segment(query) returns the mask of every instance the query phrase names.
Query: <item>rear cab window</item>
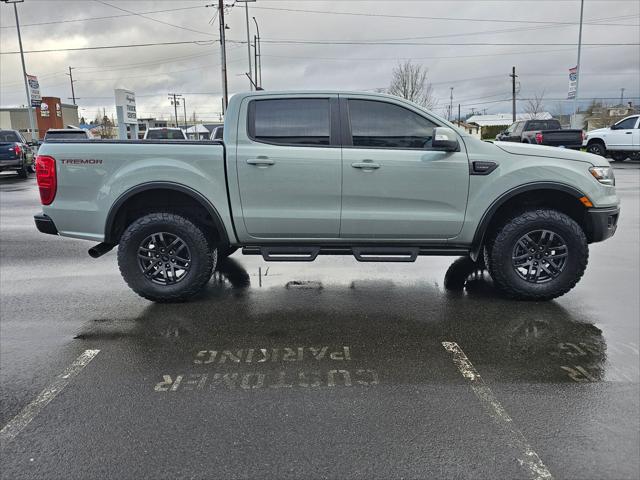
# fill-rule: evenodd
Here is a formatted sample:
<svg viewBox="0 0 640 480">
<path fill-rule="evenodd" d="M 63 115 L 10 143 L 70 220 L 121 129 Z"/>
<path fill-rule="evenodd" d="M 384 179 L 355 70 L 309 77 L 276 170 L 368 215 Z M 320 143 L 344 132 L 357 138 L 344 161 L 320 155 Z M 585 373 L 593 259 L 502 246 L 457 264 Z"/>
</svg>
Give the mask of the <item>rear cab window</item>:
<svg viewBox="0 0 640 480">
<path fill-rule="evenodd" d="M 171 129 L 152 130 L 150 129 L 147 133 L 147 139 L 159 139 L 180 140 L 184 140 L 185 136 L 181 130 Z"/>
<path fill-rule="evenodd" d="M 286 99 L 259 99 L 253 100 L 249 103 L 248 118 L 248 134 L 250 139 L 257 142 L 279 145 L 298 146 L 329 146 L 333 145 L 331 131 L 331 110 L 329 98 L 288 98 Z"/>
</svg>

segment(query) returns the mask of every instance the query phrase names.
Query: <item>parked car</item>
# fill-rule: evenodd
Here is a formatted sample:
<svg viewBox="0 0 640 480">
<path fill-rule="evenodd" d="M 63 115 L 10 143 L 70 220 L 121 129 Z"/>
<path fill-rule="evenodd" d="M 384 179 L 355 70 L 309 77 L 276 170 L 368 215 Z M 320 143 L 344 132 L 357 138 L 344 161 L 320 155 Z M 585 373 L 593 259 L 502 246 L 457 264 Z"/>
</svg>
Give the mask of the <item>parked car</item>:
<svg viewBox="0 0 640 480">
<path fill-rule="evenodd" d="M 620 208 L 612 170 L 605 158 L 583 152 L 503 142 L 486 143 L 456 129 L 454 125 L 406 100 L 383 94 L 315 92 L 297 93 L 253 92 L 233 95 L 226 113 L 225 141 L 165 143 L 164 142 L 86 141 L 44 143 L 36 162 L 43 213 L 34 218 L 40 232 L 101 242 L 88 251 L 96 258 L 118 245 L 117 261 L 125 281 L 137 294 L 156 302 L 183 301 L 198 293 L 210 279 L 218 259 L 238 247 L 245 254 L 261 255 L 265 261 L 314 261 L 319 254 L 352 255 L 361 262 L 414 262 L 419 255 L 466 255 L 487 266 L 496 286 L 512 298 L 542 300 L 562 295 L 574 287 L 586 269 L 589 243 L 605 240 L 615 233 Z"/>
<path fill-rule="evenodd" d="M 212 140 L 221 140 L 223 139 L 223 135 L 224 127 L 222 126 L 217 126 L 219 127 L 215 127 L 211 133 L 210 138 Z"/>
<path fill-rule="evenodd" d="M 77 128 L 68 128 L 64 129 L 50 129 L 45 133 L 44 140 L 45 142 L 49 141 L 53 139 L 76 140 L 81 139 L 90 139 L 94 138 L 92 134 L 86 130 Z"/>
<path fill-rule="evenodd" d="M 155 128 L 150 128 L 145 132 L 144 139 L 148 139 L 159 140 L 163 139 L 166 140 L 187 140 L 186 134 L 182 129 L 178 128 L 159 127 Z"/>
<path fill-rule="evenodd" d="M 627 158 L 640 159 L 640 115 L 633 115 L 627 117 L 608 127 L 594 130 L 587 132 L 583 144 L 586 148 L 588 152 L 602 156 L 610 155 L 613 161 L 623 161 Z"/>
<path fill-rule="evenodd" d="M 0 130 L 0 171 L 12 170 L 17 172 L 19 177 L 25 179 L 28 177 L 29 172 L 33 170 L 34 155 L 31 146 L 24 138 L 21 133 L 15 130 Z"/>
<path fill-rule="evenodd" d="M 562 129 L 560 122 L 556 119 L 534 120 L 518 120 L 506 130 L 496 136 L 496 140 L 503 141 L 525 143 L 579 149 L 582 147 L 583 135 L 583 131 L 579 129 Z"/>
</svg>

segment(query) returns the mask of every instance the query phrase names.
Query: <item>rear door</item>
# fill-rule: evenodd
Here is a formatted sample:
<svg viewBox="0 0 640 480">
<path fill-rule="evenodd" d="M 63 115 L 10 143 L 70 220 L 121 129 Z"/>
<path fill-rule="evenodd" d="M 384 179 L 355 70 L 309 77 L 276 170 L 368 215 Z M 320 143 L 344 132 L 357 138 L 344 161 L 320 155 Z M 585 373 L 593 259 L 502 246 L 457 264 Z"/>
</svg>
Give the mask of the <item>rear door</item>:
<svg viewBox="0 0 640 480">
<path fill-rule="evenodd" d="M 339 238 L 339 228 L 341 193 L 341 153 L 338 136 L 338 100 L 336 95 L 306 97 L 289 95 L 285 97 L 271 96 L 246 99 L 239 118 L 248 118 L 247 125 L 238 124 L 237 160 L 236 164 L 242 213 L 245 228 L 249 237 L 272 239 Z"/>
<path fill-rule="evenodd" d="M 461 141 L 461 152 L 444 152 L 431 150 L 430 145 L 436 123 L 423 112 L 391 99 L 374 100 L 341 95 L 342 123 L 348 127 L 343 130 L 343 183 L 341 237 L 374 240 L 388 239 L 409 240 L 443 239 L 456 236 L 461 230 L 465 215 L 469 183 L 469 165 L 465 147 Z"/>
</svg>

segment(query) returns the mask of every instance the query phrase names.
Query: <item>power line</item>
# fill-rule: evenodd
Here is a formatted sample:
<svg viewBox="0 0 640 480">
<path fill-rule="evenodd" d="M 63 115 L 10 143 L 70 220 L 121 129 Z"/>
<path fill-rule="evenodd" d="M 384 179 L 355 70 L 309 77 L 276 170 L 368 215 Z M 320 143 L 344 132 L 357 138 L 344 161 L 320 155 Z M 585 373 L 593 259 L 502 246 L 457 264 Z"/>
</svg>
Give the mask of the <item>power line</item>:
<svg viewBox="0 0 640 480">
<path fill-rule="evenodd" d="M 298 44 L 303 45 L 382 45 L 417 46 L 546 46 L 576 46 L 578 43 L 516 43 L 512 42 L 502 43 L 491 42 L 445 43 L 417 42 L 396 42 L 374 41 L 350 41 L 346 40 L 342 41 L 306 40 L 267 40 L 266 38 L 265 43 L 294 45 Z M 640 43 L 621 43 L 582 43 L 586 46 L 639 46 Z M 246 43 L 241 41 L 234 41 L 234 43 Z"/>
<path fill-rule="evenodd" d="M 410 19 L 423 20 L 461 21 L 472 22 L 516 23 L 526 24 L 563 25 L 579 25 L 575 22 L 541 21 L 525 20 L 489 19 L 464 18 L 431 16 L 407 15 L 366 13 L 358 12 L 349 12 L 327 11 L 291 8 L 275 7 L 254 6 L 253 9 L 294 12 L 324 14 L 336 15 L 357 16 Z M 598 25 L 633 26 L 638 25 L 624 24 L 608 24 L 598 23 Z M 585 21 L 584 24 L 592 24 Z"/>
<path fill-rule="evenodd" d="M 121 11 L 134 15 L 165 25 L 197 33 L 202 34 L 209 36 L 214 36 L 209 32 L 205 32 L 174 24 L 149 17 L 144 14 L 125 9 L 115 5 L 113 5 L 102 0 L 93 0 L 99 3 Z"/>
<path fill-rule="evenodd" d="M 213 39 L 211 40 L 197 40 L 185 41 L 163 42 L 136 44 L 115 45 L 90 47 L 81 47 L 58 49 L 27 50 L 23 53 L 49 53 L 53 52 L 76 51 L 111 49 L 127 48 L 146 47 L 161 46 L 190 44 L 205 45 L 210 45 L 217 40 Z M 18 54 L 20 51 L 8 51 L 6 52 L 0 52 L 0 55 Z"/>
<path fill-rule="evenodd" d="M 201 4 L 200 6 L 182 7 L 169 9 L 157 10 L 133 13 L 93 17 L 88 17 L 77 19 L 60 20 L 54 21 L 32 23 L 21 25 L 21 27 L 28 27 L 59 24 L 82 22 L 97 20 L 109 19 L 140 15 L 159 13 L 171 12 L 204 8 Z M 0 26 L 0 29 L 7 28 L 13 28 L 15 25 L 7 25 L 3 26 Z"/>
</svg>

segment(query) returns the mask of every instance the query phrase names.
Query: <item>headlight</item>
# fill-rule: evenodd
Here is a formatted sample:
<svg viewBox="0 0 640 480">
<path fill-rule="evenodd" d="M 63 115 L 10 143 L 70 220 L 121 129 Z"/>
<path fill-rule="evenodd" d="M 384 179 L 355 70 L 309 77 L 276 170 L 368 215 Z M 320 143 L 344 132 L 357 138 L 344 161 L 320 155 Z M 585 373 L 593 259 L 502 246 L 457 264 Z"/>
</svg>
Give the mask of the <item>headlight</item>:
<svg viewBox="0 0 640 480">
<path fill-rule="evenodd" d="M 611 186 L 615 186 L 615 179 L 612 167 L 590 167 L 589 170 L 592 176 L 601 183 L 605 185 Z"/>
</svg>

